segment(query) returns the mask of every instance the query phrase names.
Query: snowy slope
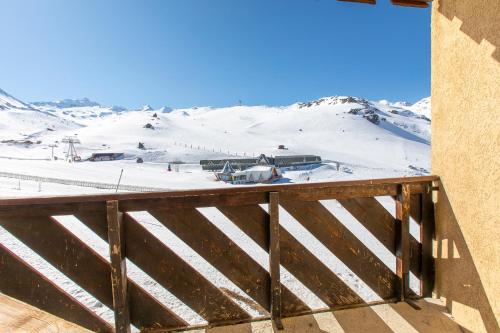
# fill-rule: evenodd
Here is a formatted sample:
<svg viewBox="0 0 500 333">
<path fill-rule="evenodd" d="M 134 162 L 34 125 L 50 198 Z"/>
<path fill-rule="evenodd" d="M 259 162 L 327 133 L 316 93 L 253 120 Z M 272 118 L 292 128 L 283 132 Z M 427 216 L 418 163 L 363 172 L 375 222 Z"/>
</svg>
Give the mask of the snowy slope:
<svg viewBox="0 0 500 333">
<path fill-rule="evenodd" d="M 0 110 L 17 109 L 32 109 L 29 105 L 24 103 L 10 95 L 1 89 L 0 90 Z"/>
<path fill-rule="evenodd" d="M 0 141 L 20 141 L 24 140 L 37 141 L 47 133 L 53 131 L 67 131 L 82 127 L 73 121 L 63 119 L 46 111 L 40 110 L 13 97 L 0 89 Z"/>
<path fill-rule="evenodd" d="M 279 107 L 257 106 L 239 106 L 220 108 L 203 107 L 186 109 L 154 108 L 147 105 L 139 110 L 103 106 L 88 99 L 25 104 L 4 93 L 10 107 L 0 110 L 0 140 L 36 139 L 41 144 L 23 145 L 0 142 L 0 156 L 14 158 L 3 162 L 0 171 L 14 172 L 20 170 L 25 173 L 38 169 L 51 176 L 69 177 L 78 179 L 82 177 L 89 181 L 113 181 L 121 168 L 125 168 L 125 179 L 129 178 L 129 184 L 170 188 L 220 186 L 212 182 L 213 174 L 200 171 L 199 159 L 243 156 L 305 154 L 319 154 L 324 160 L 340 162 L 340 170 L 327 163 L 319 168 L 285 173 L 286 181 L 327 180 L 413 175 L 425 173 L 430 163 L 430 120 L 423 116 L 418 108 L 403 102 L 391 103 L 387 101 L 372 102 L 361 98 L 346 96 L 325 97 L 314 101 Z M 38 161 L 18 161 L 14 159 L 48 159 L 51 153 L 50 144 L 56 144 L 54 155 L 63 159 L 66 146 L 60 142 L 67 135 L 75 135 L 83 142 L 76 147 L 83 160 L 96 152 L 124 152 L 127 160 L 104 163 L 83 162 L 73 166 L 63 163 L 45 165 Z M 164 176 L 165 163 L 174 161 L 188 163 L 181 168 L 186 175 Z M 141 166 L 133 162 L 140 156 L 146 163 Z M 285 145 L 289 150 L 277 150 L 278 145 Z M 139 149 L 139 142 L 143 143 L 145 149 Z"/>
<path fill-rule="evenodd" d="M 126 108 L 115 106 L 108 107 L 102 106 L 98 103 L 87 98 L 83 98 L 81 99 L 69 99 L 47 102 L 34 102 L 30 104 L 39 110 L 47 112 L 69 121 L 75 121 L 84 125 L 90 125 L 95 119 L 108 116 L 114 113 L 127 112 Z"/>
</svg>

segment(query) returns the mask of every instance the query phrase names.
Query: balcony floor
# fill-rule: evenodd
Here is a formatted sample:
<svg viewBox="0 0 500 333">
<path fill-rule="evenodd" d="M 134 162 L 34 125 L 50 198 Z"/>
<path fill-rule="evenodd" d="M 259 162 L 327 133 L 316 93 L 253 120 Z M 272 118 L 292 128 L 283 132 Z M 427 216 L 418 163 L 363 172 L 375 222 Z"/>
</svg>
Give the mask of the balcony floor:
<svg viewBox="0 0 500 333">
<path fill-rule="evenodd" d="M 302 333 L 338 333 L 373 332 L 382 333 L 386 332 L 407 333 L 412 332 L 433 333 L 452 332 L 463 333 L 468 331 L 457 324 L 448 314 L 444 306 L 438 300 L 428 299 L 413 302 L 420 308 L 420 311 L 406 303 L 386 304 L 367 307 L 334 311 L 283 319 L 284 331 L 278 332 Z M 192 333 L 230 333 L 234 332 L 251 333 L 268 333 L 277 332 L 271 322 L 267 320 L 253 323 L 199 330 L 185 331 Z"/>
<path fill-rule="evenodd" d="M 70 333 L 91 332 L 87 330 L 53 315 L 38 309 L 0 293 L 0 332 L 42 332 L 46 333 L 51 332 L 66 332 Z"/>
<path fill-rule="evenodd" d="M 283 319 L 284 331 L 279 332 L 308 333 L 343 332 L 347 333 L 362 332 L 394 332 L 398 333 L 419 332 L 431 333 L 452 332 L 463 333 L 468 331 L 456 323 L 447 313 L 443 305 L 437 300 L 429 299 L 414 302 L 420 310 L 405 303 L 388 304 L 352 309 L 341 310 Z M 0 332 L 90 332 L 78 326 L 6 296 L 0 293 Z M 268 333 L 277 332 L 269 320 L 237 325 L 185 331 L 191 333 Z"/>
</svg>

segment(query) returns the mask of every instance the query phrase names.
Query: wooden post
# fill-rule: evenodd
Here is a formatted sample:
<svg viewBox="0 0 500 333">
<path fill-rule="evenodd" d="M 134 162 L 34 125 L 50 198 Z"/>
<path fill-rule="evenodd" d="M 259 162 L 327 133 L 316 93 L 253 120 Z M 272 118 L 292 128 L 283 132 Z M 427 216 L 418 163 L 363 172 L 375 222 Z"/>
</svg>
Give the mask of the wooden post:
<svg viewBox="0 0 500 333">
<path fill-rule="evenodd" d="M 269 250 L 269 257 L 271 285 L 271 294 L 270 292 L 271 300 L 271 318 L 275 324 L 278 330 L 283 330 L 283 325 L 281 319 L 281 298 L 280 275 L 280 246 L 279 241 L 280 237 L 279 232 L 280 227 L 279 222 L 279 192 L 269 192 L 269 214 L 270 218 L 269 229 L 270 233 Z"/>
<path fill-rule="evenodd" d="M 422 201 L 422 207 L 420 232 L 422 248 L 421 263 L 422 270 L 421 277 L 421 289 L 422 297 L 431 297 L 434 284 L 434 262 L 432 249 L 433 243 L 435 226 L 434 213 L 434 204 L 432 198 L 432 185 L 430 182 L 427 192 L 421 195 Z"/>
<path fill-rule="evenodd" d="M 409 276 L 410 242 L 409 225 L 410 203 L 410 186 L 407 184 L 398 185 L 398 193 L 396 203 L 396 272 L 399 282 L 398 295 L 400 300 L 403 302 L 408 294 L 409 286 Z"/>
<path fill-rule="evenodd" d="M 115 329 L 117 333 L 131 333 L 129 306 L 128 302 L 127 281 L 125 253 L 123 214 L 118 209 L 118 201 L 114 200 L 106 202 L 107 206 L 108 235 L 111 266 L 111 276 L 114 312 L 115 318 Z"/>
</svg>

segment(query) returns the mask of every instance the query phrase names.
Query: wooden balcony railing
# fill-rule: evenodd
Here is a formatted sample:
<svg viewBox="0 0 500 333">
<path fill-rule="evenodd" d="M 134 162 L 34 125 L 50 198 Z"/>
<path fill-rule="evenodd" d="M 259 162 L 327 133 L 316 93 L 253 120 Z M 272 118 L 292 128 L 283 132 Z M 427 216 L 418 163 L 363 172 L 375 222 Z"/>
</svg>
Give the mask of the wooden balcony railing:
<svg viewBox="0 0 500 333">
<path fill-rule="evenodd" d="M 189 327 L 188 323 L 127 276 L 126 259 L 130 260 L 146 274 L 212 325 L 250 321 L 255 320 L 231 298 L 162 242 L 132 216 L 131 212 L 147 211 L 258 304 L 279 328 L 282 318 L 313 312 L 302 300 L 280 282 L 280 268 L 285 268 L 331 309 L 354 307 L 368 304 L 341 279 L 280 224 L 279 208 L 284 209 L 379 296 L 385 303 L 430 295 L 433 282 L 432 240 L 434 227 L 432 194 L 433 184 L 439 178 L 430 176 L 390 179 L 244 187 L 204 190 L 195 190 L 154 193 L 134 193 L 33 198 L 0 199 L 0 225 L 100 302 L 114 310 L 115 328 L 11 251 L 4 244 L 0 244 L 0 292 L 25 302 L 94 331 L 105 332 L 129 332 L 131 324 L 142 330 L 169 330 Z M 319 201 L 335 199 L 386 248 L 396 256 L 395 273 L 346 227 Z M 263 249 L 269 253 L 269 268 L 265 269 L 213 224 L 196 208 L 215 207 Z M 59 223 L 55 216 L 73 215 L 109 244 L 109 261 L 99 255 L 86 243 Z M 387 211 L 375 197 L 393 197 L 396 216 Z M 420 228 L 420 239 L 415 239 L 409 233 L 410 215 Z M 410 291 L 409 272 L 420 278 L 420 292 Z"/>
</svg>

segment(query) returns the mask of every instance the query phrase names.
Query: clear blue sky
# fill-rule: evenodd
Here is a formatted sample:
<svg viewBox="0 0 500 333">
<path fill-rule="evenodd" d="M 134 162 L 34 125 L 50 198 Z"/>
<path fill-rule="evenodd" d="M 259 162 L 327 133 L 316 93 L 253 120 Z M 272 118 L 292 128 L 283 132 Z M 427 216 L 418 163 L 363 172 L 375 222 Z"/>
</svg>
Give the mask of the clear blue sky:
<svg viewBox="0 0 500 333">
<path fill-rule="evenodd" d="M 103 104 L 136 107 L 143 105 L 183 107 L 202 105 L 222 106 L 236 104 L 240 99 L 245 104 L 283 105 L 330 95 L 353 95 L 374 99 L 405 100 L 413 102 L 430 94 L 430 10 L 391 6 L 388 0 L 379 0 L 376 6 L 325 0 L 164 0 L 120 1 L 86 0 L 0 0 L 0 88 L 25 101 L 87 97 Z"/>
</svg>

